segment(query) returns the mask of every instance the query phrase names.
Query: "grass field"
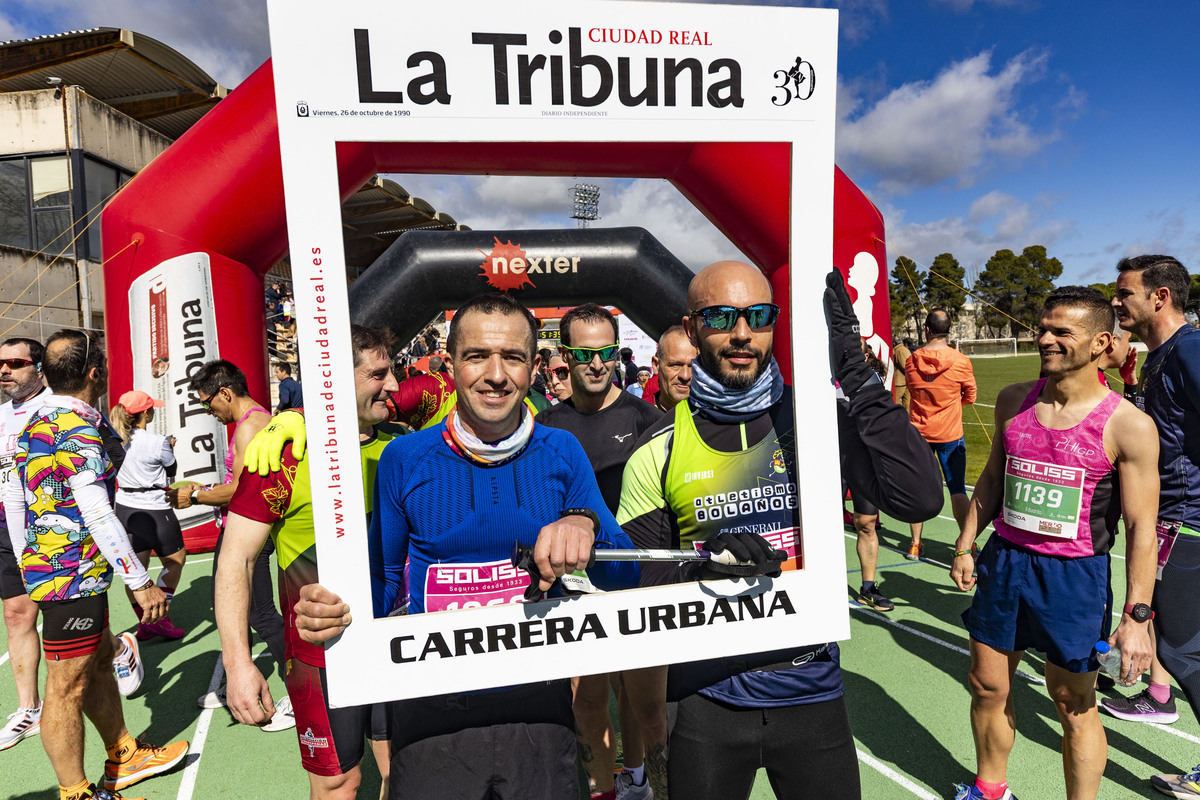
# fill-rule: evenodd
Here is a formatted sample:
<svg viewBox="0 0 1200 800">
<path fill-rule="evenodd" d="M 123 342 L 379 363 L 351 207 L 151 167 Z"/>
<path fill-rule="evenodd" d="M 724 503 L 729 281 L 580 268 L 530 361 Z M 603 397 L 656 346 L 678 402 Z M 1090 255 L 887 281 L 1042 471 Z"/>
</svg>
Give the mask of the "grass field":
<svg viewBox="0 0 1200 800">
<path fill-rule="evenodd" d="M 926 557 L 914 563 L 903 558 L 909 527 L 883 516 L 878 579 L 881 589 L 898 604 L 895 611 L 884 615 L 853 602 L 861 579 L 852 530 L 827 532 L 844 538 L 851 639 L 841 644 L 843 673 L 865 799 L 874 800 L 932 800 L 953 796 L 952 784 L 972 778 L 974 763 L 966 676 L 969 665 L 968 640 L 959 617 L 972 598 L 952 587 L 947 573 L 956 534 L 947 502 L 940 516 L 925 525 Z M 308 797 L 307 778 L 300 768 L 295 731 L 271 734 L 237 724 L 226 710 L 200 711 L 194 700 L 216 684 L 219 644 L 210 610 L 211 554 L 190 558 L 171 615 L 189 634 L 177 644 L 155 641 L 142 646 L 148 674 L 141 690 L 123 703 L 129 729 L 157 743 L 188 737 L 193 747 L 183 767 L 125 791 L 126 796 L 184 800 L 221 797 L 269 800 Z M 1148 783 L 1150 774 L 1185 770 L 1200 760 L 1200 727 L 1180 694 L 1174 690 L 1181 719 L 1169 727 L 1104 718 L 1110 755 L 1099 797 L 1108 800 L 1161 797 Z M 1015 692 L 1018 732 L 1009 770 L 1010 787 L 1023 800 L 1063 797 L 1061 730 L 1041 677 L 1043 661 L 1028 653 L 1020 665 Z M 0 798 L 56 800 L 56 784 L 38 736 L 0 754 Z M 1038 366 L 1035 356 L 975 360 L 980 403 L 992 404 L 1001 386 L 1035 376 Z M 133 627 L 135 618 L 121 592 L 110 595 L 112 629 L 123 630 Z M 0 659 L 0 713 L 15 709 L 16 701 L 5 651 Z M 103 746 L 87 725 L 86 765 L 93 780 L 102 773 Z M 988 449 L 982 426 L 967 425 L 968 453 L 979 455 L 972 476 L 981 469 Z M 1123 537 L 1113 554 L 1113 588 L 1118 604 L 1124 597 Z M 378 797 L 379 782 L 368 750 L 362 799 Z M 258 662 L 270 675 L 271 690 L 278 696 L 283 684 L 266 657 Z M 765 800 L 774 796 L 761 774 L 751 798 Z M 990 429 L 991 409 L 979 408 Z"/>
</svg>

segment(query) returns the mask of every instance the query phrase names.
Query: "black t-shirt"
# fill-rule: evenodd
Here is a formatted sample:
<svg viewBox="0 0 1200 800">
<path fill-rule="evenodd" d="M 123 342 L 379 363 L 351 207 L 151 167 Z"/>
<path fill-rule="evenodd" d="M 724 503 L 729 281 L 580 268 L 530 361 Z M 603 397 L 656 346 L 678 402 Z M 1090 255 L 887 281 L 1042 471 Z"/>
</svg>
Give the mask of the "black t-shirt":
<svg viewBox="0 0 1200 800">
<path fill-rule="evenodd" d="M 577 410 L 570 399 L 538 414 L 535 419 L 536 423 L 568 431 L 579 440 L 593 468 L 603 497 L 610 510 L 615 514 L 619 505 L 622 476 L 625 465 L 642 433 L 653 425 L 663 413 L 654 406 L 626 392 L 622 392 L 612 404 L 595 413 L 585 414 Z"/>
</svg>

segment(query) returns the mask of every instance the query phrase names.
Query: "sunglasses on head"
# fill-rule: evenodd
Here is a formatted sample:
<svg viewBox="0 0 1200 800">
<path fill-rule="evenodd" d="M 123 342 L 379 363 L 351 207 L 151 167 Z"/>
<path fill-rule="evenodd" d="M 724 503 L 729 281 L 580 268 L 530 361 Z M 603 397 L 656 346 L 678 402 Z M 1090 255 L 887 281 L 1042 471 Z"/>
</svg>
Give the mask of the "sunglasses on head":
<svg viewBox="0 0 1200 800">
<path fill-rule="evenodd" d="M 0 365 L 8 366 L 11 370 L 15 370 L 34 365 L 36 363 L 28 359 L 14 358 L 7 359 L 0 359 Z"/>
<path fill-rule="evenodd" d="M 598 354 L 601 360 L 605 362 L 612 361 L 616 359 L 619 352 L 619 345 L 615 344 L 601 348 L 587 348 L 583 347 L 573 348 L 564 346 L 563 349 L 568 356 L 581 363 L 588 363 Z"/>
<path fill-rule="evenodd" d="M 771 303 L 760 303 L 741 308 L 725 305 L 711 306 L 690 312 L 692 317 L 699 317 L 705 327 L 723 331 L 731 331 L 736 327 L 738 318 L 744 316 L 750 329 L 756 330 L 768 327 L 774 324 L 778 317 L 780 307 Z"/>
<path fill-rule="evenodd" d="M 549 373 L 556 377 L 559 381 L 564 381 L 568 379 L 570 374 L 569 368 L 565 367 L 550 369 Z"/>
</svg>

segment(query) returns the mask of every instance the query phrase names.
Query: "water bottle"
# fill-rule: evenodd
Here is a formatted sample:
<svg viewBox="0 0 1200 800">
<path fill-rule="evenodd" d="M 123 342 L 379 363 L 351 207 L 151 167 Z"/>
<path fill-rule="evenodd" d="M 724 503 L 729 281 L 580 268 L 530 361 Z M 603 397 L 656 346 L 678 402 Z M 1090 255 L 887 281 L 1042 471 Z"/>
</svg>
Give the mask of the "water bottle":
<svg viewBox="0 0 1200 800">
<path fill-rule="evenodd" d="M 1096 643 L 1095 649 L 1101 670 L 1110 675 L 1115 680 L 1121 683 L 1121 653 L 1119 647 L 1109 645 L 1107 641 L 1101 640 Z"/>
</svg>

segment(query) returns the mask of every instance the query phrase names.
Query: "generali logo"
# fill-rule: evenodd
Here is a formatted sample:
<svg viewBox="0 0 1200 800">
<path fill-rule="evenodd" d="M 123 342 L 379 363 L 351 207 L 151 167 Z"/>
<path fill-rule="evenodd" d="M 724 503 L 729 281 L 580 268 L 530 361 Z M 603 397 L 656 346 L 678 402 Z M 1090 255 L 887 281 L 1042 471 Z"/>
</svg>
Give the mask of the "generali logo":
<svg viewBox="0 0 1200 800">
<path fill-rule="evenodd" d="M 484 261 L 480 264 L 481 274 L 494 289 L 506 292 L 520 289 L 527 285 L 537 288 L 531 276 L 540 275 L 578 273 L 581 258 L 554 254 L 546 255 L 530 255 L 517 244 L 500 242 L 498 237 L 494 237 L 494 245 L 490 252 L 479 251 L 484 255 Z"/>
</svg>

